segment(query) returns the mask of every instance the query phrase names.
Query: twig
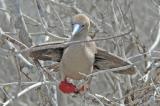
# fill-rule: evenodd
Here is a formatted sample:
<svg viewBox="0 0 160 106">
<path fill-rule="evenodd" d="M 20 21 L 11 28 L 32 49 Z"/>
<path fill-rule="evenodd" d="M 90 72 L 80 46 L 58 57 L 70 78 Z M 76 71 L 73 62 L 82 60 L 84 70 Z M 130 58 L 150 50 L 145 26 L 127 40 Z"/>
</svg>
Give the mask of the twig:
<svg viewBox="0 0 160 106">
<path fill-rule="evenodd" d="M 63 29 L 63 35 L 65 35 L 65 30 L 66 30 L 63 22 L 59 15 L 54 6 L 52 6 L 53 9 L 61 24 Z"/>
<path fill-rule="evenodd" d="M 22 8 L 21 3 L 22 5 L 22 1 L 20 0 L 16 0 L 15 4 L 16 8 L 16 13 L 17 11 L 16 16 L 17 19 L 16 20 L 15 28 L 20 30 L 19 33 L 20 36 L 19 37 L 20 41 L 22 42 L 29 47 L 32 46 L 32 40 L 30 35 L 28 31 L 28 28 L 26 24 L 22 13 L 22 9 L 20 8 Z"/>
<path fill-rule="evenodd" d="M 32 68 L 34 66 L 23 56 L 21 56 L 23 55 L 19 53 L 15 55 L 22 60 L 29 68 Z M 12 43 L 6 40 L 5 41 L 9 46 L 11 50 L 14 49 L 16 53 L 17 51 L 17 50 Z"/>
<path fill-rule="evenodd" d="M 149 47 L 148 53 L 149 51 L 149 56 L 151 56 L 151 52 L 157 47 L 160 41 L 160 21 L 158 24 L 158 33 L 156 38 L 154 42 L 150 48 Z M 148 61 L 147 66 L 148 69 L 151 65 L 151 61 Z M 160 13 L 160 7 L 159 9 L 159 15 Z"/>
<path fill-rule="evenodd" d="M 46 81 L 44 82 L 39 82 L 28 87 L 23 90 L 17 94 L 17 98 L 18 98 L 23 95 L 27 93 L 29 91 L 42 85 L 46 84 L 50 84 L 52 82 Z M 8 100 L 4 103 L 3 102 L 3 106 L 6 106 L 10 104 L 15 98 L 14 96 Z"/>
<path fill-rule="evenodd" d="M 123 96 L 122 91 L 119 80 L 116 80 L 117 86 L 119 92 L 117 93 L 119 93 L 119 97 L 122 98 Z M 119 101 L 121 102 L 120 106 L 126 106 L 124 104 L 124 100 L 122 99 Z"/>
<path fill-rule="evenodd" d="M 0 86 L 5 86 L 14 85 L 18 85 L 18 82 L 11 82 L 9 83 L 0 83 Z M 22 85 L 25 85 L 39 83 L 37 82 L 21 82 Z"/>
<path fill-rule="evenodd" d="M 23 16 L 29 20 L 30 20 L 38 25 L 41 25 L 41 23 L 27 15 L 23 13 L 22 14 Z"/>
<path fill-rule="evenodd" d="M 43 9 L 42 11 L 42 8 L 40 4 L 40 1 L 34 0 L 36 2 L 34 2 L 36 5 L 38 13 L 41 23 L 41 25 L 45 33 L 50 36 L 55 38 L 62 39 L 66 39 L 66 38 L 55 35 L 54 35 L 47 30 L 48 26 L 48 25 L 45 19 L 44 15 L 45 14 Z"/>
<path fill-rule="evenodd" d="M 104 100 L 109 104 L 110 104 L 114 105 L 115 104 L 119 105 L 119 103 L 114 102 L 110 100 L 104 96 L 97 94 L 94 95 Z M 109 106 L 110 106 L 111 105 L 109 105 Z"/>
<path fill-rule="evenodd" d="M 21 76 L 21 72 L 20 74 L 21 71 L 20 66 L 20 62 L 18 58 L 17 58 L 15 54 L 14 53 L 13 57 L 17 71 L 18 85 L 16 92 L 17 94 L 21 89 L 21 80 L 22 82 Z"/>
<path fill-rule="evenodd" d="M 96 72 L 93 73 L 86 76 L 89 77 L 96 76 L 98 74 L 102 74 L 108 72 L 114 72 L 122 70 L 125 70 L 134 66 L 133 64 L 124 66 L 116 68 L 115 68 L 104 70 L 103 70 Z M 85 74 L 81 73 L 79 74 L 83 75 Z"/>
<path fill-rule="evenodd" d="M 67 41 L 69 42 L 55 44 L 54 42 L 49 44 L 49 45 L 43 47 L 39 47 L 33 48 L 35 47 L 31 48 L 33 47 L 30 48 L 18 51 L 17 53 L 30 52 L 36 51 L 39 50 L 47 49 L 51 48 L 49 49 L 53 48 L 54 50 L 54 48 L 63 47 L 70 45 L 82 43 L 89 42 L 99 41 L 112 39 L 115 38 L 122 37 L 127 35 L 132 32 L 132 29 L 131 29 L 127 32 L 125 32 L 121 34 L 119 34 L 116 36 L 117 35 L 113 36 L 104 38 L 100 38 L 89 40 L 85 41 L 87 40 L 81 41 Z"/>
<path fill-rule="evenodd" d="M 22 48 L 28 48 L 25 44 L 19 41 L 8 35 L 3 33 L 3 34 L 0 32 L 2 36 L 0 39 L 2 40 L 5 39 L 13 43 L 14 44 L 15 44 L 21 47 Z M 0 28 L 0 30 L 1 30 L 1 29 Z"/>
<path fill-rule="evenodd" d="M 99 102 L 101 106 L 104 106 L 104 104 L 94 95 L 88 92 L 87 93 L 87 94 L 95 99 Z"/>
</svg>

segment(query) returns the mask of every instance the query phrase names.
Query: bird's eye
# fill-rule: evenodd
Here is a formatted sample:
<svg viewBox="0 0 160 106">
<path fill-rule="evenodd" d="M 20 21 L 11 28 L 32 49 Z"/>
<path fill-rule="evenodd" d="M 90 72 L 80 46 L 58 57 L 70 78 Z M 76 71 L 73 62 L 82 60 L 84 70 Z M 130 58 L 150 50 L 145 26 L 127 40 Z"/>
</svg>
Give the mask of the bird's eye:
<svg viewBox="0 0 160 106">
<path fill-rule="evenodd" d="M 71 20 L 70 23 L 73 27 L 74 23 L 73 20 L 72 22 Z"/>
<path fill-rule="evenodd" d="M 71 23 L 72 27 L 74 24 L 75 23 Z"/>
<path fill-rule="evenodd" d="M 85 25 L 80 26 L 83 28 Z"/>
</svg>

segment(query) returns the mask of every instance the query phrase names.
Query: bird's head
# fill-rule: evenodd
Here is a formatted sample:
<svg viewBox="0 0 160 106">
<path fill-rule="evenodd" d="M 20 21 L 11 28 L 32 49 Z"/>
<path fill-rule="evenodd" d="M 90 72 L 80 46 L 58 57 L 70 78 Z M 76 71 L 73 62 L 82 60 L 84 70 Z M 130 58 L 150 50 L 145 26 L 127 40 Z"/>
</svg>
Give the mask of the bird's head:
<svg viewBox="0 0 160 106">
<path fill-rule="evenodd" d="M 90 25 L 90 20 L 86 15 L 82 14 L 77 14 L 79 15 L 75 15 L 72 20 L 72 36 L 74 36 L 81 33 L 85 33 L 89 31 Z"/>
</svg>

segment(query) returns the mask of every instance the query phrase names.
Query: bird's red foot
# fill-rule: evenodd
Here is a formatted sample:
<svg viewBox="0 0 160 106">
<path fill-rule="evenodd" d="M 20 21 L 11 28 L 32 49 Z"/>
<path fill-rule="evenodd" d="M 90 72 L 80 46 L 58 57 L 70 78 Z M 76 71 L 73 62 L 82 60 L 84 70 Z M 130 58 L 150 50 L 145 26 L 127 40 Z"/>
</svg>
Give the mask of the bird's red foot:
<svg viewBox="0 0 160 106">
<path fill-rule="evenodd" d="M 67 94 L 72 93 L 77 93 L 78 91 L 76 87 L 76 86 L 71 83 L 67 82 L 67 80 L 63 80 L 65 81 L 61 81 L 59 85 L 59 89 L 64 93 L 69 93 Z"/>
</svg>

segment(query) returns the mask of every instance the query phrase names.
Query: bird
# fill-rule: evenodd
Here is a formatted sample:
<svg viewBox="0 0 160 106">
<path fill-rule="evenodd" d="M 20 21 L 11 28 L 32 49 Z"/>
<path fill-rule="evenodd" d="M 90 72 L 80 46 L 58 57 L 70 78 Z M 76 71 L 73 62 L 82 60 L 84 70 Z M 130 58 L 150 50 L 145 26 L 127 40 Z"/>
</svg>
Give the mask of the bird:
<svg viewBox="0 0 160 106">
<path fill-rule="evenodd" d="M 95 42 L 82 42 L 80 43 L 72 44 L 67 47 L 64 51 L 60 62 L 60 71 L 62 79 L 61 83 L 60 81 L 59 87 L 60 91 L 64 93 L 76 93 L 80 91 L 85 89 L 85 84 L 81 86 L 80 87 L 80 88 L 77 87 L 73 84 L 68 81 L 68 78 L 74 80 L 80 80 L 85 79 L 85 76 L 79 73 L 82 73 L 86 75 L 91 74 L 93 70 L 93 66 L 95 59 L 95 55 L 97 52 L 96 46 Z M 71 37 L 69 41 L 71 42 L 78 41 L 85 41 L 92 40 L 91 36 L 89 36 L 90 25 L 90 21 L 89 17 L 84 14 L 76 14 L 72 19 L 72 25 L 71 23 L 72 28 L 72 32 Z"/>
</svg>

